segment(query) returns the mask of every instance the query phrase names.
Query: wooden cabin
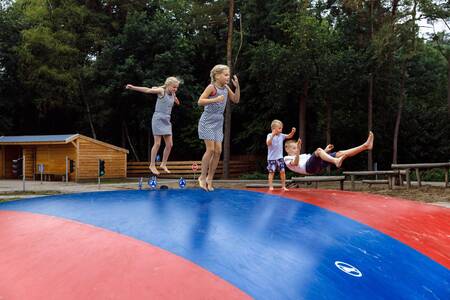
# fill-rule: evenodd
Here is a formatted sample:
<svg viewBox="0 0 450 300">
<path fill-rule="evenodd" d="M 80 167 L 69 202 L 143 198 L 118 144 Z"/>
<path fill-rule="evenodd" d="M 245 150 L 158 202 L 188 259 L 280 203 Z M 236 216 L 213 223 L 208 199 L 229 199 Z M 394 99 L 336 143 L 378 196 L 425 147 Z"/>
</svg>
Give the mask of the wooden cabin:
<svg viewBox="0 0 450 300">
<path fill-rule="evenodd" d="M 128 150 L 79 134 L 69 134 L 65 135 L 14 136 L 0 136 L 0 178 L 5 179 L 17 179 L 18 175 L 13 173 L 13 160 L 24 157 L 25 161 L 24 167 L 26 180 L 40 180 L 41 176 L 46 180 L 64 180 L 67 172 L 69 181 L 75 181 L 92 180 L 98 178 L 98 170 L 99 160 L 105 160 L 105 175 L 101 178 L 126 178 L 127 174 L 127 158 Z"/>
</svg>

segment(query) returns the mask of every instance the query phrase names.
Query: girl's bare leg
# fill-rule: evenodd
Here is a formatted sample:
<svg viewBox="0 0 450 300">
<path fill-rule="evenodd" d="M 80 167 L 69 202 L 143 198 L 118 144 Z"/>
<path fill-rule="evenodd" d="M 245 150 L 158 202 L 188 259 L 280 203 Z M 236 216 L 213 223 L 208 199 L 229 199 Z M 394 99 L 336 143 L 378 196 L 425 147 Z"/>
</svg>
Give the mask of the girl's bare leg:
<svg viewBox="0 0 450 300">
<path fill-rule="evenodd" d="M 162 137 L 164 137 L 165 145 L 162 162 L 160 166 L 165 172 L 170 173 L 171 173 L 166 166 L 167 161 L 171 151 L 173 144 L 172 136 L 170 135 L 166 135 Z"/>
<path fill-rule="evenodd" d="M 351 157 L 356 155 L 364 151 L 368 150 L 372 150 L 373 146 L 374 136 L 374 134 L 370 131 L 367 139 L 366 142 L 359 146 L 350 149 L 338 151 L 336 154 L 336 158 L 338 158 L 345 155 L 347 157 Z"/>
<path fill-rule="evenodd" d="M 206 191 L 208 191 L 206 184 L 206 180 L 209 167 L 214 154 L 214 141 L 210 140 L 204 140 L 206 147 L 205 153 L 204 154 L 202 158 L 201 169 L 201 174 L 198 179 L 199 185 L 200 187 Z"/>
<path fill-rule="evenodd" d="M 214 144 L 214 154 L 211 161 L 208 172 L 207 178 L 206 178 L 208 190 L 212 191 L 214 190 L 212 182 L 218 165 L 220 158 L 222 150 L 222 143 L 220 142 L 215 141 Z"/>
<path fill-rule="evenodd" d="M 155 135 L 154 138 L 154 143 L 151 150 L 150 164 L 149 167 L 150 170 L 153 174 L 158 175 L 160 174 L 156 167 L 155 162 L 157 153 L 159 149 L 161 142 L 161 136 Z"/>
</svg>

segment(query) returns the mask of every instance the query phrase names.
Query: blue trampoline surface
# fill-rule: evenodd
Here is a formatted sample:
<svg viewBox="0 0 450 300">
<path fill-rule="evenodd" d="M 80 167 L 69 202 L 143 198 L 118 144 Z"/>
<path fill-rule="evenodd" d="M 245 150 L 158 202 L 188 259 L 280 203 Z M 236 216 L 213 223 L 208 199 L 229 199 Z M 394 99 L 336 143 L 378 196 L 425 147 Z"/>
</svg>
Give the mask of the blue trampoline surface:
<svg viewBox="0 0 450 300">
<path fill-rule="evenodd" d="M 44 197 L 0 204 L 0 210 L 24 211 L 61 217 L 100 227 L 147 242 L 183 257 L 216 274 L 256 299 L 450 299 L 450 270 L 432 260 L 406 245 L 372 228 L 317 206 L 272 195 L 240 190 L 220 190 L 210 193 L 195 189 L 180 190 L 102 192 Z"/>
</svg>

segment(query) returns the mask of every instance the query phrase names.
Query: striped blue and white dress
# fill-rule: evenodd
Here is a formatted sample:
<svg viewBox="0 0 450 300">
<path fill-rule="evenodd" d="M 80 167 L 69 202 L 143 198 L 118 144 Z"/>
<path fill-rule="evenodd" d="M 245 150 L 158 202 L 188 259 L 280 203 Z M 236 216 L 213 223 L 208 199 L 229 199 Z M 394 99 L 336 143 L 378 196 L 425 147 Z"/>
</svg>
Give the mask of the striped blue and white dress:
<svg viewBox="0 0 450 300">
<path fill-rule="evenodd" d="M 162 96 L 158 96 L 155 108 L 155 111 L 152 117 L 152 131 L 153 135 L 172 135 L 171 113 L 173 105 L 175 100 L 174 98 L 174 94 L 170 95 L 166 93 Z"/>
<path fill-rule="evenodd" d="M 215 96 L 210 95 L 208 99 L 219 97 L 217 96 L 224 95 L 224 101 L 218 103 L 214 103 L 208 104 L 204 106 L 204 110 L 199 121 L 198 126 L 198 134 L 200 139 L 205 140 L 211 140 L 221 142 L 223 141 L 223 134 L 224 112 L 228 99 L 228 90 L 226 86 L 221 88 L 214 86 L 217 92 Z"/>
</svg>

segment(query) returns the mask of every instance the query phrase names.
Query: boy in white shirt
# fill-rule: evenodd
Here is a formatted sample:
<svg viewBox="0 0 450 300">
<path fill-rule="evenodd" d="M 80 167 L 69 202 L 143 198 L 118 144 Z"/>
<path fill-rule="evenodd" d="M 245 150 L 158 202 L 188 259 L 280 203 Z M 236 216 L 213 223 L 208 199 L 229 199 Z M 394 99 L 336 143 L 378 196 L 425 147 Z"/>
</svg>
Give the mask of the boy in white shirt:
<svg viewBox="0 0 450 300">
<path fill-rule="evenodd" d="M 285 139 L 289 139 L 293 137 L 296 131 L 297 130 L 293 127 L 288 135 L 282 133 L 283 127 L 283 123 L 278 120 L 273 120 L 271 124 L 271 128 L 272 132 L 267 135 L 266 143 L 268 147 L 268 153 L 267 160 L 268 162 L 267 169 L 269 173 L 268 178 L 269 186 L 269 190 L 273 190 L 273 181 L 274 175 L 277 170 L 280 172 L 280 177 L 283 191 L 287 191 L 288 190 L 285 185 L 285 164 L 283 158 L 283 144 Z"/>
<path fill-rule="evenodd" d="M 344 160 L 349 157 L 356 155 L 366 150 L 370 150 L 373 148 L 374 134 L 370 131 L 367 141 L 359 146 L 349 149 L 329 153 L 335 147 L 329 143 L 325 149 L 317 148 L 313 154 L 300 154 L 301 147 L 302 143 L 300 138 L 298 141 L 290 140 L 285 143 L 285 149 L 289 156 L 284 157 L 284 162 L 290 170 L 297 173 L 306 175 L 317 174 L 323 169 L 333 164 L 338 168 L 340 168 Z"/>
</svg>

